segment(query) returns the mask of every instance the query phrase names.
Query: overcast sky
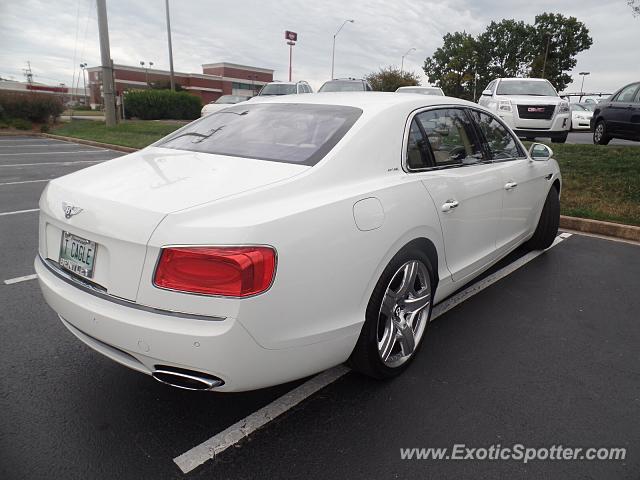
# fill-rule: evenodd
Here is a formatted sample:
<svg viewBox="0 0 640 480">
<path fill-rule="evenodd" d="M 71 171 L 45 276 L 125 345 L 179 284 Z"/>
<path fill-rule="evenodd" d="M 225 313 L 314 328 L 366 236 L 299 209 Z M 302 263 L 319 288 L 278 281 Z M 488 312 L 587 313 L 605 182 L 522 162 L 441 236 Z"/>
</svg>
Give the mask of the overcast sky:
<svg viewBox="0 0 640 480">
<path fill-rule="evenodd" d="M 230 1 L 212 0 L 170 0 L 174 63 L 175 71 L 202 73 L 201 64 L 223 61 L 275 69 L 275 79 L 287 80 L 288 50 L 283 33 L 288 29 L 299 33 L 293 59 L 294 79 L 309 81 L 316 90 L 330 76 L 332 36 L 345 19 L 354 19 L 355 23 L 346 25 L 336 40 L 336 76 L 361 77 L 383 66 L 400 65 L 401 57 L 411 47 L 417 48 L 405 60 L 405 68 L 421 74 L 423 84 L 428 84 L 421 68 L 425 58 L 440 46 L 443 33 L 465 30 L 476 35 L 491 21 L 512 18 L 532 23 L 536 14 L 547 11 L 575 16 L 587 25 L 595 42 L 589 50 L 579 55 L 573 83 L 566 91 L 580 91 L 577 71 L 591 71 L 585 82 L 585 89 L 611 92 L 625 84 L 640 79 L 640 17 L 634 18 L 626 0 L 543 0 L 533 2 L 529 0 L 367 0 L 279 1 L 257 0 Z M 75 66 L 85 61 L 91 66 L 100 65 L 95 0 L 0 0 L 0 76 L 23 80 L 23 69 L 30 60 L 35 82 L 71 84 Z M 169 69 L 164 6 L 164 0 L 107 0 L 112 59 L 119 64 L 138 65 L 141 60 L 154 62 L 157 68 Z"/>
</svg>

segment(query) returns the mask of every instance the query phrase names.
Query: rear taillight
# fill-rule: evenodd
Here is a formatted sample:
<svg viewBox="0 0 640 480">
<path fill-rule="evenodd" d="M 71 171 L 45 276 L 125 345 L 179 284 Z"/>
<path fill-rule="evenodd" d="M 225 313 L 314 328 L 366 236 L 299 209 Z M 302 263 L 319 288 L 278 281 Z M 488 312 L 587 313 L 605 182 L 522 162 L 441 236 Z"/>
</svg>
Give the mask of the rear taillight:
<svg viewBox="0 0 640 480">
<path fill-rule="evenodd" d="M 244 246 L 240 247 L 167 247 L 162 250 L 154 278 L 154 286 L 183 292 L 225 296 L 244 297 L 261 293 L 270 287 L 275 273 L 276 255 L 274 248 L 263 246 Z"/>
</svg>

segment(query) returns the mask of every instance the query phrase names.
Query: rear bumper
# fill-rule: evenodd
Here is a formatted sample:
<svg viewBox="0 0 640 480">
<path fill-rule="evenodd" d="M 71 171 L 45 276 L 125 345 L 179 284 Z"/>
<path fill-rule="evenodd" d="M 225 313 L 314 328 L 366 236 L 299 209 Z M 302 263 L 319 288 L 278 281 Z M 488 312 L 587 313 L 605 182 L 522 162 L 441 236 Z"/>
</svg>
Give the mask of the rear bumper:
<svg viewBox="0 0 640 480">
<path fill-rule="evenodd" d="M 136 308 L 102 298 L 69 284 L 55 274 L 38 256 L 35 261 L 35 268 L 45 300 L 61 318 L 63 324 L 78 338 L 93 349 L 123 365 L 149 375 L 161 364 L 206 373 L 222 379 L 225 383 L 214 390 L 228 392 L 250 390 L 286 382 L 312 374 L 345 361 L 356 340 L 348 338 L 281 350 L 271 350 L 261 347 L 237 319 L 230 318 L 210 320 L 188 318 Z"/>
</svg>

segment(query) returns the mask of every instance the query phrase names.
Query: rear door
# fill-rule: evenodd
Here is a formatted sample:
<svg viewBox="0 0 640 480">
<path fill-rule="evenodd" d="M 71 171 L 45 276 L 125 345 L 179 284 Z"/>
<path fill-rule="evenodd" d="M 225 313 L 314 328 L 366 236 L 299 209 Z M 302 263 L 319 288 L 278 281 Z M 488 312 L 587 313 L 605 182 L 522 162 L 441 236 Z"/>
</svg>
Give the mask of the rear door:
<svg viewBox="0 0 640 480">
<path fill-rule="evenodd" d="M 477 110 L 471 108 L 470 113 L 476 124 L 481 135 L 484 148 L 492 160 L 494 167 L 499 173 L 502 184 L 501 194 L 502 198 L 501 216 L 497 230 L 496 248 L 499 254 L 515 246 L 531 233 L 537 222 L 537 216 L 549 187 L 547 176 L 550 172 L 547 162 L 532 162 L 512 133 L 504 124 L 491 114 Z"/>
<path fill-rule="evenodd" d="M 463 108 L 446 108 L 426 110 L 415 115 L 411 124 L 406 162 L 406 169 L 421 180 L 437 208 L 444 239 L 446 262 L 454 281 L 462 281 L 495 259 L 496 232 L 499 223 L 502 198 L 502 179 L 492 164 L 484 157 L 482 148 L 471 120 Z"/>
</svg>

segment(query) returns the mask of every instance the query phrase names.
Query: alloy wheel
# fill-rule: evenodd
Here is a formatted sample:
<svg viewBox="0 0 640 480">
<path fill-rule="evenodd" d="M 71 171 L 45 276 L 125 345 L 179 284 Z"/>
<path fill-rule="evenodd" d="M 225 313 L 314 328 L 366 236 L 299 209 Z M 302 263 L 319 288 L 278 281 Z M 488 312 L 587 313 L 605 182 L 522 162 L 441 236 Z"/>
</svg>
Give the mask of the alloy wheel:
<svg viewBox="0 0 640 480">
<path fill-rule="evenodd" d="M 396 368 L 410 359 L 417 347 L 424 333 L 431 307 L 431 286 L 429 273 L 425 264 L 418 260 L 410 260 L 402 265 L 393 276 L 384 294 L 378 316 L 378 352 L 382 361 L 387 367 Z"/>
</svg>

